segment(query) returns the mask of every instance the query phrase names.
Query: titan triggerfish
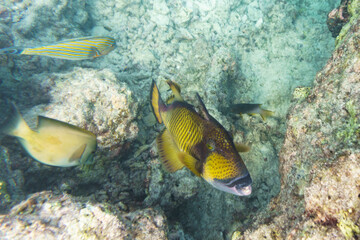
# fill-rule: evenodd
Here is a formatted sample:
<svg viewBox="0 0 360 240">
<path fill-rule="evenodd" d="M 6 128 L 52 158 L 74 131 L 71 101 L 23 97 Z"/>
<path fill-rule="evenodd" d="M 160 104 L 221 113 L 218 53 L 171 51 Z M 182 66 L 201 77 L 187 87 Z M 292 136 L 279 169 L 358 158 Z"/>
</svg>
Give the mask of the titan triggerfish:
<svg viewBox="0 0 360 240">
<path fill-rule="evenodd" d="M 178 85 L 171 81 L 167 81 L 170 87 L 173 92 L 173 96 L 164 104 L 157 86 L 153 80 L 151 88 L 150 100 L 153 111 L 156 118 L 159 123 L 164 123 L 165 129 L 157 137 L 156 141 L 160 159 L 166 169 L 170 172 L 174 172 L 186 166 L 189 169 L 196 175 L 203 178 L 214 187 L 220 190 L 237 195 L 242 196 L 250 195 L 252 190 L 251 186 L 252 180 L 246 167 L 238 152 L 249 149 L 241 144 L 236 145 L 229 134 L 220 123 L 209 114 L 199 94 L 195 94 L 199 103 L 199 113 L 195 110 L 193 106 L 184 101 L 180 94 L 180 89 Z"/>
</svg>

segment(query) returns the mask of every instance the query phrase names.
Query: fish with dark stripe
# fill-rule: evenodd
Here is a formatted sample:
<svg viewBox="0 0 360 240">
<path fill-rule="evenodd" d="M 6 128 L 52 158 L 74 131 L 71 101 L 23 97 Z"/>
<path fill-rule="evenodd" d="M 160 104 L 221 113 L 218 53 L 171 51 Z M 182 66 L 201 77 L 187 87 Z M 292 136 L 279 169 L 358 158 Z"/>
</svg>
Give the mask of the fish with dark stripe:
<svg viewBox="0 0 360 240">
<path fill-rule="evenodd" d="M 114 39 L 110 37 L 104 37 L 98 36 L 96 37 L 88 37 L 72 39 L 65 40 L 51 44 L 37 47 L 23 48 L 13 47 L 2 49 L 0 50 L 0 54 L 12 54 L 31 55 L 35 55 L 44 56 L 63 59 L 70 60 L 79 60 L 90 59 L 102 56 L 107 54 L 111 51 L 116 47 L 116 43 Z"/>
<path fill-rule="evenodd" d="M 239 151 L 249 151 L 248 147 L 241 144 L 234 144 L 230 135 L 219 122 L 214 119 L 208 112 L 199 95 L 196 95 L 200 105 L 200 112 L 195 111 L 194 107 L 184 101 L 180 94 L 180 86 L 171 81 L 167 81 L 173 94 L 165 104 L 161 98 L 157 85 L 153 80 L 151 88 L 150 100 L 153 111 L 156 118 L 159 123 L 163 123 L 166 127 L 156 140 L 160 158 L 165 168 L 170 172 L 174 172 L 184 167 L 184 166 L 191 170 L 194 174 L 203 178 L 214 187 L 220 190 L 237 195 L 242 196 L 250 195 L 252 190 L 251 186 L 252 180 L 248 171 L 238 152 Z"/>
</svg>

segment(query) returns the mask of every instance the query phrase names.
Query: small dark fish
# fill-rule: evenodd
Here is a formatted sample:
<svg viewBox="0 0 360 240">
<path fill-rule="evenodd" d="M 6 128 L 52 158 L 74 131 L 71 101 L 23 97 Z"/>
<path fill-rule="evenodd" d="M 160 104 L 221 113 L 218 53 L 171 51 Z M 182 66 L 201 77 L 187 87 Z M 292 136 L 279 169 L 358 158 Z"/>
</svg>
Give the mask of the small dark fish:
<svg viewBox="0 0 360 240">
<path fill-rule="evenodd" d="M 196 112 L 193 106 L 185 102 L 180 94 L 180 87 L 171 81 L 167 82 L 173 92 L 173 96 L 169 104 L 165 104 L 161 98 L 157 85 L 153 82 L 151 88 L 150 100 L 153 111 L 156 118 L 159 123 L 164 123 L 165 127 L 164 131 L 157 137 L 156 141 L 161 161 L 166 169 L 171 172 L 175 172 L 185 166 L 193 172 L 194 174 L 203 178 L 214 187 L 220 190 L 237 195 L 242 196 L 250 195 L 252 190 L 251 186 L 252 180 L 248 171 L 237 150 L 244 150 L 248 152 L 249 148 L 243 145 L 235 145 L 230 135 L 208 112 L 199 95 L 196 95 L 200 105 L 200 113 Z"/>
<path fill-rule="evenodd" d="M 274 112 L 267 110 L 261 108 L 262 104 L 247 104 L 243 103 L 245 104 L 234 104 L 229 107 L 233 113 L 242 114 L 246 114 L 251 115 L 260 114 L 260 115 L 264 121 L 265 120 L 268 119 L 266 118 L 273 115 L 274 113 Z"/>
<path fill-rule="evenodd" d="M 0 54 L 12 54 L 31 55 L 35 55 L 44 56 L 63 59 L 70 60 L 79 60 L 90 59 L 105 55 L 112 51 L 116 47 L 116 43 L 114 39 L 110 37 L 83 37 L 85 38 L 80 38 L 65 40 L 51 44 L 37 47 L 23 48 L 13 47 L 2 49 L 0 49 Z"/>
</svg>

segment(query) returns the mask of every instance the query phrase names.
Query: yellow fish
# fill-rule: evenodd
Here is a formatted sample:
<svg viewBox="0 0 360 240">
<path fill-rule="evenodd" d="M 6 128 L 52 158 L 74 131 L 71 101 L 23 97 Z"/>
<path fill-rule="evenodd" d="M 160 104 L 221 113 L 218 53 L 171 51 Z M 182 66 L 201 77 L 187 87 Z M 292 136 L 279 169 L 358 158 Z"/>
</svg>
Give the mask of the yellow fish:
<svg viewBox="0 0 360 240">
<path fill-rule="evenodd" d="M 0 49 L 0 54 L 12 54 L 33 55 L 37 55 L 63 59 L 70 60 L 79 60 L 90 59 L 105 55 L 112 51 L 116 47 L 116 43 L 114 39 L 110 37 L 104 37 L 99 36 L 95 37 L 87 37 L 71 39 L 65 40 L 51 44 L 46 45 L 37 47 L 23 48 L 13 47 L 2 49 Z"/>
<path fill-rule="evenodd" d="M 17 137 L 23 147 L 33 158 L 42 163 L 53 166 L 65 167 L 69 167 L 84 163 L 92 157 L 97 147 L 96 136 L 92 133 L 88 131 L 61 121 L 41 116 L 38 116 L 38 123 L 37 128 L 35 131 L 29 128 L 29 127 L 13 103 L 11 105 L 11 113 L 4 125 L 0 127 L 0 133 L 12 136 Z"/>
<path fill-rule="evenodd" d="M 180 89 L 178 85 L 170 81 L 167 82 L 173 92 L 173 97 L 165 104 L 161 98 L 157 85 L 153 80 L 151 88 L 150 100 L 153 111 L 156 118 L 159 123 L 164 123 L 165 127 L 164 131 L 157 137 L 156 141 L 161 161 L 166 169 L 171 172 L 175 172 L 185 166 L 193 172 L 194 174 L 203 178 L 214 187 L 220 190 L 240 196 L 250 195 L 252 190 L 251 186 L 252 180 L 248 171 L 237 150 L 249 149 L 243 145 L 235 145 L 230 135 L 208 112 L 199 95 L 196 95 L 200 105 L 200 114 L 194 110 L 194 107 L 184 101 L 180 94 Z"/>
</svg>

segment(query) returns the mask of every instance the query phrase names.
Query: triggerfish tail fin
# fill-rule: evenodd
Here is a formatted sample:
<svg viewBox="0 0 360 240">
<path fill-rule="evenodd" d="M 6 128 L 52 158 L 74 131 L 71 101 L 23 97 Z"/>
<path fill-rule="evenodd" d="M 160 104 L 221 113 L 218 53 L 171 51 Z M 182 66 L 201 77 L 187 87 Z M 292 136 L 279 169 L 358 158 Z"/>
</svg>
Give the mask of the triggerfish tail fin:
<svg viewBox="0 0 360 240">
<path fill-rule="evenodd" d="M 160 113 L 161 109 L 165 109 L 166 107 L 162 100 L 157 86 L 155 82 L 156 81 L 152 81 L 151 89 L 150 93 L 150 97 L 151 105 L 153 112 L 158 122 L 158 123 L 162 123 L 162 121 Z"/>
<path fill-rule="evenodd" d="M 8 48 L 0 49 L 0 54 L 22 54 L 22 53 L 24 49 L 22 48 L 10 47 Z"/>
<path fill-rule="evenodd" d="M 181 89 L 179 85 L 176 83 L 170 80 L 167 80 L 166 82 L 169 86 L 173 93 L 174 99 L 171 100 L 174 101 L 184 101 L 180 93 L 181 93 Z"/>
<path fill-rule="evenodd" d="M 32 131 L 22 117 L 16 106 L 13 102 L 9 102 L 10 108 L 10 110 L 7 118 L 5 122 L 0 127 L 0 133 L 17 137 L 22 137 Z"/>
<path fill-rule="evenodd" d="M 275 113 L 274 112 L 260 108 L 260 115 L 264 121 L 268 118 L 267 117 L 271 116 Z"/>
<path fill-rule="evenodd" d="M 179 155 L 180 151 L 173 140 L 171 136 L 171 134 L 166 128 L 156 139 L 156 141 L 159 153 L 160 159 L 164 166 L 166 170 L 170 172 L 174 172 L 184 167 L 184 165 L 181 161 L 179 157 Z"/>
</svg>

